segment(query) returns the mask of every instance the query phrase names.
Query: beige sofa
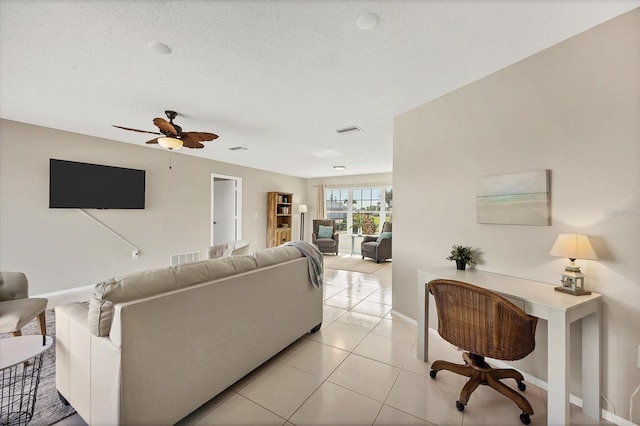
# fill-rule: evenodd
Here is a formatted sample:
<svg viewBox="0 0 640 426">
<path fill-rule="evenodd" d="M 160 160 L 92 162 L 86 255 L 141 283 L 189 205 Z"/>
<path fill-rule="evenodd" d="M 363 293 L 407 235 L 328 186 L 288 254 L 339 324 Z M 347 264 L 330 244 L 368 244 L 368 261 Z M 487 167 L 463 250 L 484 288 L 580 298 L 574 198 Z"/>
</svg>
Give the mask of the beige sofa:
<svg viewBox="0 0 640 426">
<path fill-rule="evenodd" d="M 68 401 L 88 424 L 110 425 L 123 424 L 173 424 L 250 372 L 306 333 L 318 330 L 322 320 L 322 289 L 314 287 L 310 279 L 308 262 L 296 248 L 282 246 L 243 256 L 234 256 L 137 273 L 97 284 L 89 304 L 73 303 L 56 308 L 56 385 L 60 395 Z"/>
</svg>

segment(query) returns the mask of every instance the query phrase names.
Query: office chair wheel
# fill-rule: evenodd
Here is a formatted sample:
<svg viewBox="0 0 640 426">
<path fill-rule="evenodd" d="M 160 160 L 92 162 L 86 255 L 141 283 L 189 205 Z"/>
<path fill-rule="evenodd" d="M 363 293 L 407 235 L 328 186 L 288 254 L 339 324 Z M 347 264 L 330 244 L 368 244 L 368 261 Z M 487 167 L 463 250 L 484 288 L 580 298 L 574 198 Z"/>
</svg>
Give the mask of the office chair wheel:
<svg viewBox="0 0 640 426">
<path fill-rule="evenodd" d="M 430 374 L 429 372 L 431 378 L 435 379 L 437 374 L 437 370 L 432 370 L 434 369 L 430 370 Z"/>
<path fill-rule="evenodd" d="M 465 405 L 461 403 L 458 401 L 456 401 L 456 406 L 457 410 L 461 412 L 464 411 Z"/>
<path fill-rule="evenodd" d="M 520 416 L 520 419 L 523 424 L 527 425 L 531 423 L 530 417 L 529 414 L 523 412 Z"/>
<path fill-rule="evenodd" d="M 521 391 L 525 391 L 526 389 L 526 384 L 525 384 L 521 381 L 517 381 L 518 389 Z"/>
</svg>

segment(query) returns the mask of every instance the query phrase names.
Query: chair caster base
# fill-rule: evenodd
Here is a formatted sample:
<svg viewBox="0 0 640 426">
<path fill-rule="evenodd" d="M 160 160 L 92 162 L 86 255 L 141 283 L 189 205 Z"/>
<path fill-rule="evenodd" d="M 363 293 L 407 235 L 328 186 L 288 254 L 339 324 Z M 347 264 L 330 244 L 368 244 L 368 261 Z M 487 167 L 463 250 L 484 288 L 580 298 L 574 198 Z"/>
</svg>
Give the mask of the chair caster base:
<svg viewBox="0 0 640 426">
<path fill-rule="evenodd" d="M 457 410 L 461 412 L 464 411 L 465 405 L 460 402 L 461 401 L 456 401 L 456 406 Z"/>
<path fill-rule="evenodd" d="M 435 379 L 437 374 L 437 370 L 434 370 L 432 369 L 429 374 L 431 378 Z"/>
<path fill-rule="evenodd" d="M 530 417 L 529 414 L 525 413 L 523 413 L 520 415 L 520 419 L 523 424 L 528 425 L 531 423 Z"/>
<path fill-rule="evenodd" d="M 525 391 L 526 389 L 526 384 L 525 384 L 521 381 L 517 381 L 517 385 L 519 390 L 521 391 Z"/>
</svg>

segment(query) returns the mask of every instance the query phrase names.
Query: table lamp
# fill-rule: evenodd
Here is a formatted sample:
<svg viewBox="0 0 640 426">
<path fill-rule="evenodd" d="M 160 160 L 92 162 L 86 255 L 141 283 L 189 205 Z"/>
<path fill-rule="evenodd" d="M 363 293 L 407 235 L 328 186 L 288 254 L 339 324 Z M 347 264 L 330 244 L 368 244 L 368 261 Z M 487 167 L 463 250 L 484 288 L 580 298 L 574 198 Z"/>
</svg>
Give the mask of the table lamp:
<svg viewBox="0 0 640 426">
<path fill-rule="evenodd" d="M 549 254 L 553 256 L 569 258 L 570 263 L 561 274 L 561 280 L 562 286 L 554 288 L 558 291 L 574 295 L 588 295 L 592 292 L 584 290 L 584 275 L 580 272 L 580 267 L 575 264 L 575 259 L 597 260 L 598 256 L 592 247 L 587 236 L 578 234 L 559 234 Z"/>
<path fill-rule="evenodd" d="M 308 210 L 307 209 L 307 205 L 303 204 L 302 204 L 298 206 L 298 211 L 301 215 L 300 235 L 300 240 L 304 242 L 304 212 L 305 214 Z"/>
</svg>

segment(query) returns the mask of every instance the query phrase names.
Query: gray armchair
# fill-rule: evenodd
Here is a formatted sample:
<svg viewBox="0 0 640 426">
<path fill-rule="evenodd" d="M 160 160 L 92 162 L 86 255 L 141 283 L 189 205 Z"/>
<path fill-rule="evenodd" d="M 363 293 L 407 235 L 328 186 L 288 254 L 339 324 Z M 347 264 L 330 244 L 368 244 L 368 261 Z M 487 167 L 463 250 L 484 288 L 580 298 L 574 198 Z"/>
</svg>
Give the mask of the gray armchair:
<svg viewBox="0 0 640 426">
<path fill-rule="evenodd" d="M 313 224 L 312 243 L 317 246 L 322 253 L 331 253 L 338 254 L 339 244 L 339 234 L 336 230 L 334 220 L 320 219 L 314 219 Z M 331 227 L 330 237 L 325 236 L 321 237 L 320 234 L 320 226 L 327 227 Z"/>
<path fill-rule="evenodd" d="M 47 306 L 48 300 L 44 298 L 28 298 L 28 281 L 24 273 L 18 272 L 12 272 L 0 271 L 0 333 L 10 333 L 14 336 L 20 336 L 22 328 L 33 319 L 37 317 L 40 334 L 46 335 L 46 324 L 45 311 Z"/>
<path fill-rule="evenodd" d="M 379 263 L 388 259 L 392 259 L 392 240 L 391 236 L 392 230 L 392 222 L 384 222 L 381 232 L 379 237 L 373 236 L 365 236 L 361 245 L 362 260 L 366 257 L 374 259 L 378 263 Z"/>
</svg>

